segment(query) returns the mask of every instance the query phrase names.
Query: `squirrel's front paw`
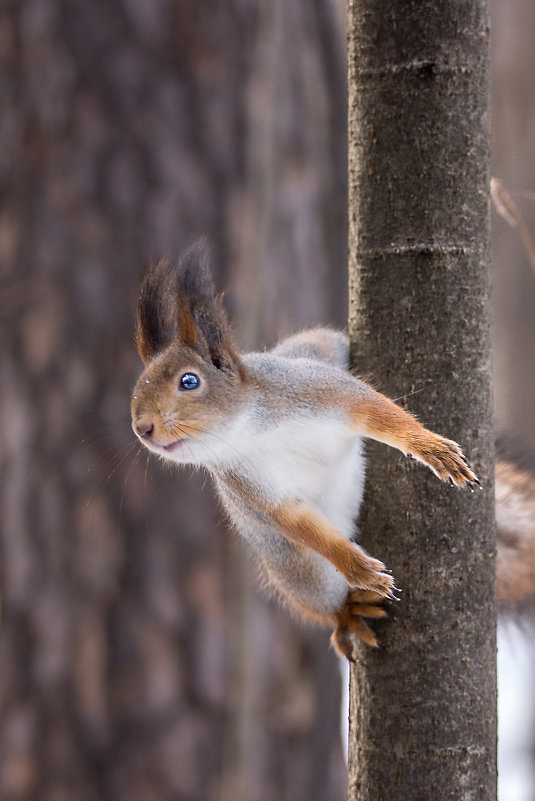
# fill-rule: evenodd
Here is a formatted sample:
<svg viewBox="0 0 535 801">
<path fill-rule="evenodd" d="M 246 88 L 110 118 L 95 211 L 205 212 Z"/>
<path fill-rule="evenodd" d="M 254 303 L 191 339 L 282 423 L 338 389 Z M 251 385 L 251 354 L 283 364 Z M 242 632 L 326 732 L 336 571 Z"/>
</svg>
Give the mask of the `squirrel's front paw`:
<svg viewBox="0 0 535 801">
<path fill-rule="evenodd" d="M 376 592 L 381 598 L 390 597 L 394 597 L 394 580 L 391 574 L 385 572 L 385 565 L 380 561 L 369 556 L 358 546 L 353 544 L 347 560 L 346 570 L 344 570 L 344 575 L 349 585 L 353 589 L 360 589 Z"/>
<path fill-rule="evenodd" d="M 414 456 L 422 461 L 443 481 L 459 487 L 467 486 L 472 489 L 481 484 L 468 465 L 460 446 L 455 442 L 433 434 L 433 438 L 430 442 L 422 443 L 409 454 Z"/>
</svg>

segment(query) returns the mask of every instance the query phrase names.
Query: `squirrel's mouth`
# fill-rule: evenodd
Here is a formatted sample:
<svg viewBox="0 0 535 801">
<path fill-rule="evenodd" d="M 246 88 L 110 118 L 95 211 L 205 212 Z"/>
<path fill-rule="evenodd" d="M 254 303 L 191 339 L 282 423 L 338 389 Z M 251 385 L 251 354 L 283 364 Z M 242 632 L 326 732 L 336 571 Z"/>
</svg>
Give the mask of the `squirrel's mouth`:
<svg viewBox="0 0 535 801">
<path fill-rule="evenodd" d="M 183 443 L 185 438 L 184 439 L 178 440 L 177 440 L 166 445 L 162 445 L 161 447 L 167 452 L 171 452 L 178 449 Z"/>
</svg>

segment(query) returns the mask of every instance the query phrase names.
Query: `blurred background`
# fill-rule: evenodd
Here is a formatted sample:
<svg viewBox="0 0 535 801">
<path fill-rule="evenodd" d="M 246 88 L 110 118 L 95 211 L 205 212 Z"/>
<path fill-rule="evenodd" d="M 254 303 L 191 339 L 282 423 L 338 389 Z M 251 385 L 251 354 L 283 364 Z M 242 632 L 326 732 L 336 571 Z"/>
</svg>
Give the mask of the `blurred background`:
<svg viewBox="0 0 535 801">
<path fill-rule="evenodd" d="M 346 794 L 340 667 L 328 647 L 328 632 L 304 629 L 258 592 L 256 574 L 236 537 L 230 534 L 203 475 L 166 470 L 138 449 L 129 428 L 129 395 L 141 366 L 132 341 L 138 285 L 149 260 L 175 256 L 201 233 L 214 242 L 217 284 L 223 289 L 243 348 L 267 345 L 297 328 L 322 322 L 344 326 L 346 313 L 346 132 L 345 5 L 341 0 L 4 0 L 0 9 L 0 255 L 1 387 L 0 490 L 1 494 L 0 801 L 342 801 Z M 505 183 L 531 231 L 535 231 L 535 6 L 527 0 L 492 1 L 493 174 Z M 514 431 L 535 451 L 535 278 L 516 232 L 500 217 L 494 216 L 494 246 L 496 415 L 499 427 Z M 502 762 L 502 801 L 533 801 L 534 727 L 531 634 L 507 630 L 499 641 L 510 665 L 501 667 L 505 719 L 516 741 Z"/>
</svg>

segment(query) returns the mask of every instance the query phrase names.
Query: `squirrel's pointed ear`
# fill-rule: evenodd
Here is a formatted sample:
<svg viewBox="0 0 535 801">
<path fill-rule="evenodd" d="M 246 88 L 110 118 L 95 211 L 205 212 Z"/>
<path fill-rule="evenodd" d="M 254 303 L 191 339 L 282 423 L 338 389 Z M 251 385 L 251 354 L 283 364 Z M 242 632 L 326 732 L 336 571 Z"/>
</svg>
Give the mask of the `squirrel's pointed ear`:
<svg viewBox="0 0 535 801">
<path fill-rule="evenodd" d="M 225 311 L 220 297 L 216 295 L 211 276 L 211 250 L 206 240 L 203 238 L 198 240 L 186 251 L 181 259 L 177 276 L 177 293 L 178 337 L 180 341 L 206 355 L 218 369 L 234 371 L 240 369 L 241 361 L 233 347 Z"/>
<path fill-rule="evenodd" d="M 180 342 L 198 350 L 201 345 L 202 335 L 196 319 L 196 310 L 213 302 L 214 292 L 211 275 L 211 266 L 212 256 L 210 247 L 207 240 L 203 237 L 192 244 L 181 257 L 176 278 L 178 336 Z"/>
<path fill-rule="evenodd" d="M 136 329 L 136 343 L 139 354 L 145 363 L 149 362 L 155 355 L 170 345 L 176 335 L 176 326 L 173 318 L 174 296 L 170 286 L 173 272 L 168 261 L 162 260 L 156 264 L 151 265 L 145 277 L 141 287 L 137 310 Z"/>
</svg>

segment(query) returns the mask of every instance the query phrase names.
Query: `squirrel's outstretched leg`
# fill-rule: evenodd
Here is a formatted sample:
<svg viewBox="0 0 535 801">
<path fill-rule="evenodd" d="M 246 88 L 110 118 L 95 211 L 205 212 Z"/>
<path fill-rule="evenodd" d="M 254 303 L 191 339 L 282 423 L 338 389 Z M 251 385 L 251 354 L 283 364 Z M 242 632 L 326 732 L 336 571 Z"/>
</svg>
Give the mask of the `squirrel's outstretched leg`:
<svg viewBox="0 0 535 801">
<path fill-rule="evenodd" d="M 381 597 L 392 597 L 394 587 L 392 575 L 384 572 L 385 568 L 382 562 L 369 556 L 361 547 L 349 540 L 319 512 L 301 502 L 289 502 L 270 510 L 270 515 L 277 529 L 284 537 L 298 545 L 312 549 L 331 562 L 346 579 L 350 587 L 371 590 Z"/>
<path fill-rule="evenodd" d="M 412 457 L 426 464 L 441 480 L 460 487 L 479 485 L 478 479 L 468 466 L 462 451 L 459 445 L 425 428 L 410 414 L 395 404 L 392 400 L 361 383 L 363 390 L 362 395 L 348 399 L 349 411 L 353 427 L 357 433 L 375 439 L 398 449 L 407 456 Z"/>
</svg>

